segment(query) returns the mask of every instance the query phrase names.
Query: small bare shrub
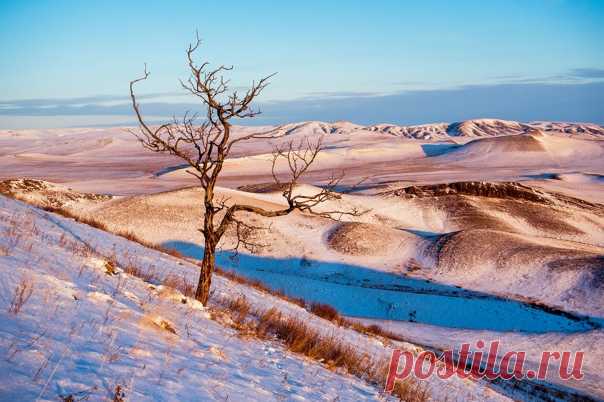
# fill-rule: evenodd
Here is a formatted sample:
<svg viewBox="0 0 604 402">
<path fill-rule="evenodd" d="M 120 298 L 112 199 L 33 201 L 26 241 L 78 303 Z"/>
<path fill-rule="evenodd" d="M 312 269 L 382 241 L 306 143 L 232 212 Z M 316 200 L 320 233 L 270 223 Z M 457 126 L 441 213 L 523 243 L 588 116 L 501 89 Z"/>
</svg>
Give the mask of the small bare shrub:
<svg viewBox="0 0 604 402">
<path fill-rule="evenodd" d="M 176 331 L 169 322 L 163 320 L 160 322 L 160 326 L 164 329 L 171 333 L 176 334 Z"/>
<path fill-rule="evenodd" d="M 113 398 L 112 396 L 112 401 L 115 402 L 125 402 L 125 394 L 121 385 L 117 385 L 115 388 Z"/>
<path fill-rule="evenodd" d="M 125 273 L 139 278 L 146 282 L 153 283 L 159 283 L 160 280 L 155 271 L 150 268 L 146 270 L 139 267 L 131 263 L 127 265 L 122 269 Z"/>
<path fill-rule="evenodd" d="M 194 297 L 194 289 L 193 285 L 188 282 L 185 275 L 179 276 L 172 274 L 168 274 L 163 281 L 163 285 L 177 290 L 181 292 L 184 296 L 189 297 Z"/>
<path fill-rule="evenodd" d="M 117 273 L 116 268 L 116 264 L 114 261 L 110 260 L 106 260 L 104 264 L 105 272 L 108 275 L 116 275 Z"/>
<path fill-rule="evenodd" d="M 158 246 L 155 248 L 159 251 L 177 258 L 182 258 L 184 257 L 182 253 L 181 253 L 177 250 L 169 248 L 167 248 L 160 246 Z"/>
<path fill-rule="evenodd" d="M 241 296 L 234 300 L 230 300 L 227 302 L 227 306 L 233 318 L 233 321 L 239 325 L 240 325 L 245 321 L 248 316 L 250 312 L 250 305 L 245 296 Z"/>
<path fill-rule="evenodd" d="M 28 301 L 32 294 L 34 289 L 33 282 L 27 278 L 23 278 L 20 282 L 15 289 L 14 295 L 8 310 L 9 313 L 17 315 L 21 310 L 24 304 Z"/>
</svg>

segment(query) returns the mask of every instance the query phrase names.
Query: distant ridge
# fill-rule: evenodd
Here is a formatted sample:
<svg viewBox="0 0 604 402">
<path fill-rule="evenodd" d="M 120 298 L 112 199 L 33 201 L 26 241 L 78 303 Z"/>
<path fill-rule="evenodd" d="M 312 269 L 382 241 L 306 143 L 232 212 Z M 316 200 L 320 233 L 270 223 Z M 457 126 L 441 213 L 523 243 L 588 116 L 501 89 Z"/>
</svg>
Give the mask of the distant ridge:
<svg viewBox="0 0 604 402">
<path fill-rule="evenodd" d="M 390 135 L 412 139 L 429 140 L 456 137 L 492 137 L 506 135 L 533 134 L 537 132 L 550 133 L 558 133 L 587 138 L 604 138 L 604 127 L 595 124 L 587 123 L 557 122 L 537 122 L 525 123 L 514 121 L 495 119 L 474 119 L 452 123 L 438 123 L 418 125 L 402 126 L 390 124 L 380 124 L 364 126 L 345 121 L 340 121 L 331 123 L 315 121 L 285 124 L 277 127 L 277 131 L 283 135 L 303 134 L 307 135 L 328 134 L 339 134 L 359 132 L 370 132 Z"/>
</svg>

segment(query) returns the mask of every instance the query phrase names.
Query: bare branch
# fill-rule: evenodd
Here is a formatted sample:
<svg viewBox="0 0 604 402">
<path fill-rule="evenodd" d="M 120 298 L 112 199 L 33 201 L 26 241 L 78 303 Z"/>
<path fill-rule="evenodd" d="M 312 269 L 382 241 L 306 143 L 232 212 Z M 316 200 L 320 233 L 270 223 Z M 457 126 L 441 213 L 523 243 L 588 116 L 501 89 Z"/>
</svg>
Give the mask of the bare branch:
<svg viewBox="0 0 604 402">
<path fill-rule="evenodd" d="M 279 133 L 280 127 L 231 139 L 232 118 L 248 118 L 256 116 L 260 112 L 252 108 L 254 100 L 266 89 L 274 73 L 252 83 L 245 93 L 229 92 L 230 80 L 223 76 L 234 67 L 222 65 L 212 68 L 207 61 L 199 64 L 195 61 L 195 55 L 202 42 L 197 34 L 195 40 L 186 50 L 187 65 L 190 71 L 189 79 L 179 81 L 184 89 L 199 99 L 205 110 L 205 114 L 186 112 L 183 117 L 155 127 L 150 126 L 144 119 L 133 89 L 151 76 L 146 65 L 142 76 L 130 82 L 130 94 L 133 108 L 139 124 L 139 132 L 130 131 L 145 148 L 151 151 L 177 156 L 186 162 L 189 167 L 186 172 L 196 178 L 204 192 L 204 211 L 202 232 L 205 242 L 204 255 L 196 298 L 206 304 L 209 293 L 216 248 L 229 225 L 235 225 L 237 240 L 236 249 L 240 246 L 251 249 L 263 246 L 245 235 L 256 228 L 235 215 L 243 211 L 265 217 L 283 216 L 297 210 L 301 212 L 332 219 L 342 219 L 343 215 L 356 216 L 358 211 L 340 211 L 336 209 L 328 211 L 316 209 L 322 203 L 340 198 L 335 189 L 341 178 L 333 177 L 316 195 L 293 194 L 301 179 L 308 171 L 322 149 L 322 137 L 314 142 L 307 138 L 276 147 L 273 154 L 272 173 L 274 180 L 283 190 L 282 194 L 287 203 L 286 207 L 273 211 L 250 205 L 231 204 L 228 198 L 215 199 L 215 185 L 233 146 L 242 142 L 261 139 L 270 140 L 283 137 L 285 133 Z M 283 161 L 287 168 L 286 179 L 282 181 L 277 170 L 278 161 Z M 222 218 L 216 223 L 218 214 L 223 214 Z"/>
</svg>

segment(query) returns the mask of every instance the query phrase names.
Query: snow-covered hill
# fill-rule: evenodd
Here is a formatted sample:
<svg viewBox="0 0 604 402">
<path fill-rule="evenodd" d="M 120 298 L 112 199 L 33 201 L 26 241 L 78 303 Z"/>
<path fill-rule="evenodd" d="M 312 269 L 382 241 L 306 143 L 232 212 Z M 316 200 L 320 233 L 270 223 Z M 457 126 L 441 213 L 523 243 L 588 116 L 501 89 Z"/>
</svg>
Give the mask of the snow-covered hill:
<svg viewBox="0 0 604 402">
<path fill-rule="evenodd" d="M 320 122 L 308 122 L 288 124 L 278 127 L 278 132 L 285 135 L 302 134 L 306 135 L 329 134 L 346 134 L 368 131 L 381 134 L 387 134 L 410 139 L 430 140 L 454 137 L 488 137 L 506 135 L 526 134 L 538 130 L 548 133 L 561 133 L 574 136 L 591 137 L 604 137 L 604 127 L 595 124 L 563 122 L 541 122 L 523 123 L 514 121 L 495 119 L 474 119 L 459 122 L 447 123 L 437 123 L 405 126 L 390 124 L 379 124 L 367 126 L 362 126 L 347 122 L 336 122 L 332 123 Z"/>
</svg>

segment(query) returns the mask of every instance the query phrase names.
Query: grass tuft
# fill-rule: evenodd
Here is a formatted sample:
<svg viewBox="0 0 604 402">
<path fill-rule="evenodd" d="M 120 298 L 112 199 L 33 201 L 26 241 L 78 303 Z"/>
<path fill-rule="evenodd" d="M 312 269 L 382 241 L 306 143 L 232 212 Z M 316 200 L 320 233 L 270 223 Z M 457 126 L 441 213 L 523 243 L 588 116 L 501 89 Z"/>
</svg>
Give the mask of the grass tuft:
<svg viewBox="0 0 604 402">
<path fill-rule="evenodd" d="M 8 309 L 8 312 L 15 315 L 19 314 L 24 305 L 29 299 L 33 293 L 34 287 L 33 282 L 29 279 L 23 278 L 14 290 L 14 294 Z"/>
</svg>

